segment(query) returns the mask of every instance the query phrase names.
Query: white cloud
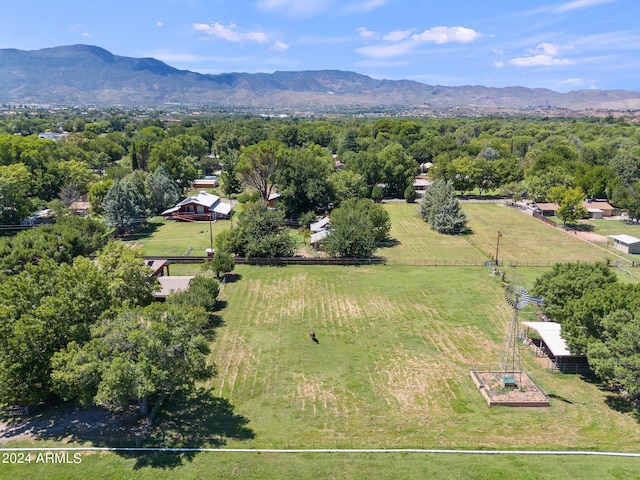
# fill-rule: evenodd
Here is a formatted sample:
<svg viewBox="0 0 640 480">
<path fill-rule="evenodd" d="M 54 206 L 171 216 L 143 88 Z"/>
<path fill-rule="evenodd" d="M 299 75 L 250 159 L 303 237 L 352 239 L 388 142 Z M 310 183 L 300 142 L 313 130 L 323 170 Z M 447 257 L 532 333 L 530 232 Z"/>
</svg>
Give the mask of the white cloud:
<svg viewBox="0 0 640 480">
<path fill-rule="evenodd" d="M 575 62 L 569 59 L 559 57 L 560 47 L 557 45 L 544 42 L 540 44 L 534 49 L 530 51 L 531 55 L 522 57 L 513 58 L 509 63 L 516 66 L 523 67 L 554 66 L 573 65 Z"/>
<path fill-rule="evenodd" d="M 597 6 L 616 2 L 618 0 L 574 0 L 567 3 L 561 5 L 553 9 L 554 12 L 559 13 L 571 11 L 579 9 L 589 8 Z"/>
<path fill-rule="evenodd" d="M 361 38 L 370 39 L 377 38 L 378 34 L 376 32 L 366 29 L 368 28 L 362 27 L 357 28 L 356 30 Z"/>
<path fill-rule="evenodd" d="M 398 42 L 390 44 L 381 44 L 362 47 L 357 49 L 356 52 L 367 57 L 376 58 L 388 58 L 409 54 L 416 45 L 415 42 L 409 41 L 405 42 Z"/>
<path fill-rule="evenodd" d="M 453 27 L 438 26 L 424 31 L 420 34 L 413 35 L 412 38 L 417 41 L 428 42 L 432 42 L 438 44 L 442 44 L 454 42 L 461 43 L 467 43 L 472 42 L 481 37 L 481 34 L 474 30 L 469 28 L 459 26 Z"/>
<path fill-rule="evenodd" d="M 504 62 L 502 61 L 497 61 L 493 63 L 496 68 L 502 68 L 504 66 Z"/>
<path fill-rule="evenodd" d="M 383 6 L 389 2 L 389 0 L 365 0 L 357 2 L 351 3 L 343 7 L 341 10 L 344 13 L 364 13 L 372 11 Z"/>
<path fill-rule="evenodd" d="M 442 44 L 454 42 L 461 43 L 468 43 L 474 41 L 482 36 L 481 34 L 472 29 L 464 27 L 448 27 L 441 26 L 432 28 L 421 33 L 412 35 L 410 30 L 400 30 L 390 32 L 382 38 L 384 42 L 376 45 L 370 45 L 362 47 L 356 50 L 357 53 L 372 58 L 387 58 L 407 55 L 424 43 L 431 43 Z"/>
<path fill-rule="evenodd" d="M 328 9 L 333 4 L 333 0 L 258 0 L 256 5 L 260 10 L 278 13 L 283 13 L 290 17 L 305 18 L 314 16 Z"/>
<path fill-rule="evenodd" d="M 82 35 L 84 37 L 89 37 L 93 36 L 91 34 L 87 32 L 83 32 Z"/>
<path fill-rule="evenodd" d="M 383 37 L 383 40 L 386 41 L 396 42 L 405 40 L 409 38 L 411 34 L 411 30 L 405 30 L 403 31 L 393 31 L 389 33 Z"/>
<path fill-rule="evenodd" d="M 164 22 L 158 21 L 156 25 L 156 26 L 161 27 L 165 24 L 162 23 Z"/>
<path fill-rule="evenodd" d="M 263 44 L 269 42 L 269 38 L 265 33 L 258 31 L 241 32 L 235 24 L 230 24 L 226 26 L 216 22 L 211 24 L 193 24 L 193 28 L 197 31 L 202 32 L 212 37 L 221 39 L 235 43 L 254 43 Z"/>
<path fill-rule="evenodd" d="M 278 40 L 273 43 L 270 47 L 271 50 L 281 51 L 285 51 L 289 48 L 289 44 L 286 43 Z"/>
</svg>

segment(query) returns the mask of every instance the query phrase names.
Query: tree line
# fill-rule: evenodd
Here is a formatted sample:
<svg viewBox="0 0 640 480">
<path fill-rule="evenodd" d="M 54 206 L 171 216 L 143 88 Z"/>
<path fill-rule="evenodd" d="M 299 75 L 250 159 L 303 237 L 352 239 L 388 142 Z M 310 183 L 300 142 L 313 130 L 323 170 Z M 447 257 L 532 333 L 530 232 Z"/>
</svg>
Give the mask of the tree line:
<svg viewBox="0 0 640 480">
<path fill-rule="evenodd" d="M 447 180 L 458 193 L 497 194 L 517 199 L 527 197 L 536 201 L 563 200 L 569 195 L 587 198 L 605 198 L 637 219 L 640 212 L 640 134 L 637 125 L 610 118 L 575 119 L 459 118 L 450 119 L 396 118 L 280 119 L 244 116 L 186 116 L 169 119 L 165 112 L 113 111 L 98 112 L 33 112 L 0 120 L 0 164 L 0 204 L 3 224 L 15 224 L 35 209 L 54 201 L 54 206 L 66 205 L 79 196 L 90 194 L 95 214 L 101 214 L 105 190 L 137 170 L 149 176 L 162 166 L 174 182 L 180 195 L 185 195 L 195 177 L 211 174 L 223 166 L 223 195 L 239 195 L 245 187 L 265 198 L 277 188 L 287 217 L 297 217 L 311 211 L 321 214 L 351 198 L 410 198 L 414 174 L 428 169 L 431 178 Z M 64 130 L 69 133 L 60 141 L 38 139 L 33 133 Z M 152 212 L 175 197 L 161 201 L 154 199 Z"/>
<path fill-rule="evenodd" d="M 0 239 L 0 262 L 3 278 L 0 286 L 0 404 L 32 405 L 56 399 L 71 400 L 83 405 L 99 404 L 111 409 L 121 409 L 136 401 L 142 414 L 146 413 L 149 399 L 166 392 L 192 389 L 197 381 L 206 380 L 213 372 L 213 366 L 207 363 L 210 337 L 213 331 L 212 317 L 219 289 L 218 280 L 209 276 L 195 276 L 188 291 L 171 294 L 164 305 L 154 302 L 153 294 L 159 284 L 139 252 L 119 242 L 107 241 L 105 225 L 94 220 L 67 216 L 55 224 L 19 233 L 13 237 Z"/>
</svg>

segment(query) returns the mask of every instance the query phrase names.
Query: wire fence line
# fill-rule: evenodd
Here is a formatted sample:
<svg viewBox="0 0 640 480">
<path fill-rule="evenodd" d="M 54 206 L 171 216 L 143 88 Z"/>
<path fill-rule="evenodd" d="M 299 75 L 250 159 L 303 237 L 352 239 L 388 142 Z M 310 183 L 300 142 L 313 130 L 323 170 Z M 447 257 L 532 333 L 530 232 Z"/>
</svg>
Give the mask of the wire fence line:
<svg viewBox="0 0 640 480">
<path fill-rule="evenodd" d="M 87 452 L 162 453 L 249 453 L 257 454 L 262 453 L 296 454 L 320 453 L 350 454 L 384 454 L 405 453 L 428 454 L 458 454 L 481 455 L 542 455 L 565 456 L 599 456 L 640 458 L 640 453 L 630 452 L 618 452 L 579 450 L 517 450 L 451 449 L 405 448 L 373 448 L 369 449 L 347 448 L 285 448 L 281 449 L 271 448 L 208 448 L 204 447 L 188 448 L 152 447 L 1 447 L 0 452 Z"/>
<path fill-rule="evenodd" d="M 234 259 L 236 265 L 258 265 L 271 266 L 294 265 L 345 265 L 350 266 L 373 265 L 440 267 L 444 266 L 463 267 L 485 267 L 490 264 L 495 265 L 493 261 L 476 259 L 447 259 L 439 258 L 406 260 L 398 259 L 388 259 L 384 257 L 358 258 L 297 257 L 255 258 L 239 258 Z M 203 264 L 211 257 L 186 255 L 169 257 L 163 256 L 144 256 L 145 260 L 165 260 L 172 264 Z M 552 267 L 558 261 L 506 261 L 500 260 L 496 266 L 521 267 Z"/>
</svg>

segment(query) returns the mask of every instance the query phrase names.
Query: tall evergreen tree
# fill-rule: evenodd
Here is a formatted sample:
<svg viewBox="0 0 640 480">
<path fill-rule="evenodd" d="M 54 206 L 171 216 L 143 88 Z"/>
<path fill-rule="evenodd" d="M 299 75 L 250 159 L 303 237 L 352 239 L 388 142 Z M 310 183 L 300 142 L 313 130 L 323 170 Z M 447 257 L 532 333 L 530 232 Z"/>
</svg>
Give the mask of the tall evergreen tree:
<svg viewBox="0 0 640 480">
<path fill-rule="evenodd" d="M 160 164 L 155 171 L 148 176 L 146 180 L 146 185 L 149 195 L 149 199 L 152 209 L 156 213 L 160 213 L 170 206 L 176 203 L 180 197 L 180 191 L 178 186 L 171 176 L 170 172 L 164 164 Z"/>
<path fill-rule="evenodd" d="M 131 232 L 135 230 L 139 224 L 140 220 L 140 216 L 131 199 L 127 189 L 122 181 L 116 181 L 106 194 L 103 203 L 103 207 L 105 214 L 106 224 L 110 227 L 117 229 L 118 234 L 123 234 Z"/>
<path fill-rule="evenodd" d="M 424 221 L 428 223 L 432 229 L 440 233 L 449 234 L 461 234 L 469 232 L 467 225 L 467 218 L 461 207 L 450 182 L 438 178 L 426 191 L 421 204 L 421 215 Z"/>
</svg>

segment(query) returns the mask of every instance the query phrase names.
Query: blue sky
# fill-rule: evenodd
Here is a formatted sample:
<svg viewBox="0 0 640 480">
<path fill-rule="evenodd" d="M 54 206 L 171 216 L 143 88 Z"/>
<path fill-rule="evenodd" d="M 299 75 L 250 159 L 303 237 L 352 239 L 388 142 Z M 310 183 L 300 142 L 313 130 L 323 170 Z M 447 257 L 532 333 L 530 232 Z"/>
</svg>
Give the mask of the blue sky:
<svg viewBox="0 0 640 480">
<path fill-rule="evenodd" d="M 330 69 L 353 71 L 381 79 L 410 79 L 433 85 L 466 85 L 543 87 L 563 92 L 588 88 L 640 90 L 640 0 L 449 0 L 132 0 L 74 1 L 17 0 L 3 3 L 0 18 L 0 48 L 36 49 L 81 43 L 100 46 L 118 55 L 157 58 L 175 67 L 204 73 L 292 71 Z"/>
</svg>

